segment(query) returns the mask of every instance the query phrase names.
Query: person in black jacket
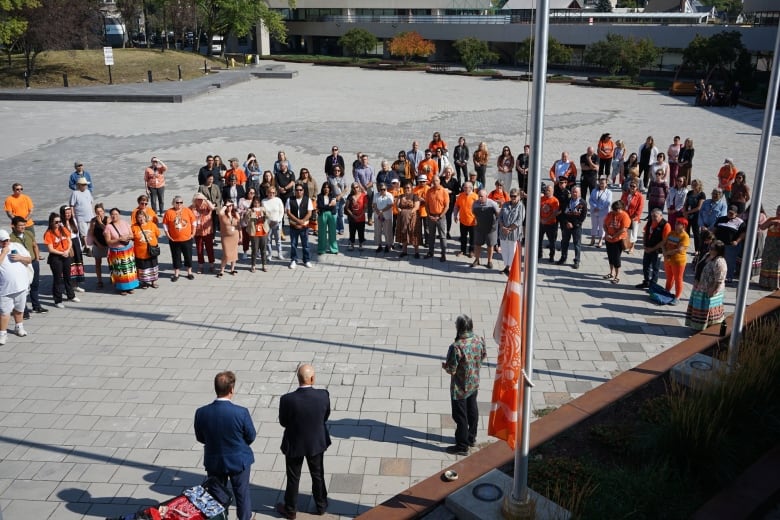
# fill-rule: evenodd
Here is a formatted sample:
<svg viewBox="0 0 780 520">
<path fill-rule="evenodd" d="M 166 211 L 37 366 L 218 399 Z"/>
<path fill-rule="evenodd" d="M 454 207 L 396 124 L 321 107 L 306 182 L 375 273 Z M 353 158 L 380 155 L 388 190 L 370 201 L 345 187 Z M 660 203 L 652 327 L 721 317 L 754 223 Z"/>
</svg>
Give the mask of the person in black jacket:
<svg viewBox="0 0 780 520">
<path fill-rule="evenodd" d="M 587 204 L 581 196 L 581 192 L 579 187 L 575 187 L 571 189 L 571 197 L 567 204 L 560 207 L 561 215 L 561 228 L 562 232 L 561 247 L 561 258 L 557 261 L 557 265 L 563 265 L 566 261 L 568 253 L 569 244 L 573 239 L 575 255 L 573 266 L 574 269 L 578 269 L 580 265 L 582 224 L 587 216 Z"/>
<path fill-rule="evenodd" d="M 342 172 L 345 171 L 345 163 L 343 157 L 339 153 L 339 147 L 334 145 L 332 148 L 332 153 L 325 158 L 324 169 L 325 174 L 329 177 L 333 175 L 333 168 L 338 166 Z"/>
<path fill-rule="evenodd" d="M 331 410 L 328 390 L 314 388 L 315 372 L 313 366 L 304 363 L 297 369 L 298 389 L 281 397 L 279 412 L 279 421 L 284 430 L 281 449 L 285 456 L 287 484 L 283 503 L 278 503 L 275 510 L 286 519 L 296 519 L 296 507 L 302 464 L 305 456 L 311 475 L 313 495 L 318 516 L 324 514 L 328 504 L 324 475 L 324 452 L 332 443 L 326 424 Z"/>
</svg>

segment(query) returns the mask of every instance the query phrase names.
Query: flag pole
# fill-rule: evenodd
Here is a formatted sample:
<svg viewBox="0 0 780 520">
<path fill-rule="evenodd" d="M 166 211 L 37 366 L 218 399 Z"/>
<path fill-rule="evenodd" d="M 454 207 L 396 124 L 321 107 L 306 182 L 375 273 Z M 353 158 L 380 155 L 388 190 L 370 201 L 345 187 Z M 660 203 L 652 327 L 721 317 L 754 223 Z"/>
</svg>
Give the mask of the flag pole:
<svg viewBox="0 0 780 520">
<path fill-rule="evenodd" d="M 523 377 L 518 378 L 518 385 L 526 385 L 522 401 L 518 407 L 522 412 L 520 442 L 516 444 L 512 491 L 507 496 L 502 508 L 505 518 L 517 518 L 519 512 L 524 512 L 524 516 L 529 516 L 528 475 L 530 412 L 531 404 L 531 392 L 528 386 L 533 377 L 533 367 L 536 278 L 538 265 L 539 225 L 543 147 L 543 132 L 549 24 L 549 0 L 537 0 L 535 17 L 537 21 L 533 38 L 534 52 L 532 89 L 532 116 L 527 203 L 525 236 L 524 303 L 522 310 L 523 328 L 523 343 L 526 348 L 526 359 Z"/>
<path fill-rule="evenodd" d="M 780 84 L 780 42 L 780 25 L 777 33 L 766 103 L 753 192 L 753 201 L 750 208 L 745 240 L 734 314 L 728 352 L 728 366 L 733 370 L 736 366 L 739 350 L 739 342 L 743 333 L 747 294 L 749 287 L 753 256 L 757 239 L 758 220 L 763 196 L 764 183 L 778 97 L 778 88 Z"/>
</svg>

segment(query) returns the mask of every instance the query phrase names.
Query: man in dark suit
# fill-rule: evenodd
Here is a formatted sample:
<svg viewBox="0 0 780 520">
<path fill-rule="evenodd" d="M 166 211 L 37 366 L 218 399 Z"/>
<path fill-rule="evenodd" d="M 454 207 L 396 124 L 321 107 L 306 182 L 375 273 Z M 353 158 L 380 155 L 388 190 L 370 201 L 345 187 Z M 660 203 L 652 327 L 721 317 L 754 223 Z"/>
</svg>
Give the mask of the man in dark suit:
<svg viewBox="0 0 780 520">
<path fill-rule="evenodd" d="M 328 390 L 313 388 L 315 372 L 311 365 L 305 364 L 298 367 L 297 374 L 299 388 L 295 391 L 282 396 L 280 401 L 279 422 L 285 429 L 280 450 L 285 454 L 287 483 L 284 499 L 284 503 L 278 503 L 276 507 L 278 513 L 288 519 L 295 519 L 297 499 L 303 459 L 306 458 L 312 481 L 312 490 L 318 515 L 324 514 L 328 504 L 323 465 L 324 452 L 332 442 L 326 425 L 331 410 Z"/>
<path fill-rule="evenodd" d="M 254 461 L 254 455 L 250 446 L 256 436 L 256 431 L 247 408 L 235 405 L 230 401 L 234 395 L 235 377 L 234 372 L 226 371 L 216 375 L 214 382 L 217 399 L 210 404 L 199 408 L 195 413 L 194 427 L 197 440 L 204 444 L 204 465 L 208 475 L 218 478 L 225 486 L 229 477 L 235 495 L 238 520 L 249 520 L 252 514 L 249 487 L 251 465 Z"/>
</svg>

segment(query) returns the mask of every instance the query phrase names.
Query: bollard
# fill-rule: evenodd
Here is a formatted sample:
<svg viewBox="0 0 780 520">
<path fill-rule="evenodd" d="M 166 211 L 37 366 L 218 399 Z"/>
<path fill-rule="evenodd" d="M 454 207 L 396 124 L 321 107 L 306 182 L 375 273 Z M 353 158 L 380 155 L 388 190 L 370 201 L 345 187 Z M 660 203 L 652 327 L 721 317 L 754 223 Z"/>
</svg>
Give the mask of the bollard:
<svg viewBox="0 0 780 520">
<path fill-rule="evenodd" d="M 148 79 L 148 83 L 152 83 L 153 81 L 153 77 L 152 72 L 153 71 L 149 70 L 147 72 Z"/>
<path fill-rule="evenodd" d="M 207 60 L 204 59 L 204 74 L 208 74 L 208 67 Z"/>
<path fill-rule="evenodd" d="M 182 69 L 181 65 L 178 65 L 178 80 L 181 81 L 182 81 Z"/>
<path fill-rule="evenodd" d="M 63 73 L 62 75 L 63 79 L 63 84 L 65 88 L 68 88 L 69 86 L 68 77 L 67 73 Z"/>
<path fill-rule="evenodd" d="M 27 71 L 24 71 L 23 75 L 25 83 L 25 88 L 29 89 L 30 87 L 29 77 Z"/>
</svg>

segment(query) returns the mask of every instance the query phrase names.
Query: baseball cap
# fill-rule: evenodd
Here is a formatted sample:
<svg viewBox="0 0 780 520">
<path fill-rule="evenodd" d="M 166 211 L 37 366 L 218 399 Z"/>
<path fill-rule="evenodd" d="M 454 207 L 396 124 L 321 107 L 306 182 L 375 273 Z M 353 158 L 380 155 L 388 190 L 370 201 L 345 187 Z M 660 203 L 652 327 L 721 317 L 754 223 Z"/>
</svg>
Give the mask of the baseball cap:
<svg viewBox="0 0 780 520">
<path fill-rule="evenodd" d="M 418 182 L 427 182 L 427 177 L 423 175 L 421 175 L 416 178 L 417 183 Z"/>
<path fill-rule="evenodd" d="M 76 168 L 80 166 L 83 166 L 83 163 L 80 161 L 75 161 L 74 164 L 74 168 Z"/>
<path fill-rule="evenodd" d="M 725 157 L 724 164 L 727 163 L 732 163 L 733 165 L 733 159 L 728 157 L 726 159 Z"/>
<path fill-rule="evenodd" d="M 396 178 L 393 178 L 391 181 L 392 184 L 400 184 L 400 180 Z"/>
<path fill-rule="evenodd" d="M 0 241 L 5 241 L 10 239 L 10 236 L 8 232 L 4 229 L 0 229 Z"/>
</svg>

